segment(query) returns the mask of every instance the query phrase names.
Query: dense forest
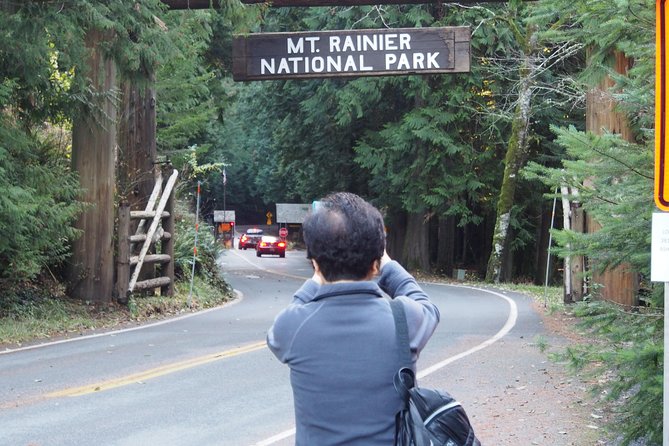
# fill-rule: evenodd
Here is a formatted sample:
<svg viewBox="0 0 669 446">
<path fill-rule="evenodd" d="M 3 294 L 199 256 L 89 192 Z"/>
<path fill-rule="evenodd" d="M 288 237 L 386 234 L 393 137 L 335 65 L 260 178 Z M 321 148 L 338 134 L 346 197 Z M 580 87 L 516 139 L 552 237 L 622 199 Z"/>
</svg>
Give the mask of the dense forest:
<svg viewBox="0 0 669 446">
<path fill-rule="evenodd" d="M 656 309 L 662 306 L 662 287 L 649 282 L 651 217 L 653 205 L 655 3 L 649 0 L 555 0 L 375 5 L 287 8 L 225 0 L 203 10 L 173 9 L 160 0 L 0 0 L 0 285 L 5 301 L 15 291 L 47 280 L 69 285 L 76 298 L 109 300 L 112 296 L 84 296 L 72 285 L 83 273 L 71 266 L 81 261 L 80 243 L 92 234 L 83 217 L 104 207 L 112 210 L 109 228 L 96 227 L 110 260 L 96 266 L 113 272 L 114 212 L 120 201 L 131 199 L 150 172 L 136 169 L 146 144 L 127 119 L 128 104 L 144 102 L 155 108 L 155 157 L 145 160 L 149 166 L 170 164 L 179 170 L 178 207 L 183 223 L 177 226 L 177 275 L 187 278 L 198 183 L 202 185 L 201 214 L 207 223 L 223 202 L 237 213 L 237 224 L 259 224 L 276 203 L 308 203 L 336 190 L 354 191 L 380 207 L 386 218 L 390 253 L 413 271 L 451 276 L 455 268 L 467 270 L 472 277 L 496 283 L 509 281 L 565 284 L 565 301 L 587 299 L 606 293 L 613 299 L 623 291 L 597 281 L 607 273 L 631 276 L 631 304 Z M 232 43 L 234 35 L 265 32 L 441 27 L 468 26 L 471 31 L 471 71 L 467 73 L 248 82 L 232 81 Z M 650 388 L 636 393 L 644 403 L 656 402 L 661 363 Z M 639 350 L 656 373 L 662 345 Z M 644 435 L 644 422 L 629 425 L 628 440 Z M 646 327 L 653 337 L 661 332 L 661 320 Z M 202 251 L 212 265 L 216 250 Z M 98 161 L 82 164 L 84 151 Z M 99 188 L 101 180 L 111 182 L 112 188 Z"/>
<path fill-rule="evenodd" d="M 644 278 L 648 272 L 648 232 L 652 201 L 652 40 L 653 11 L 649 4 L 624 3 L 614 8 L 603 2 L 525 2 L 300 8 L 277 8 L 228 2 L 209 10 L 169 10 L 166 2 L 142 1 L 127 9 L 121 2 L 3 2 L 2 17 L 3 192 L 2 221 L 4 234 L 1 250 L 4 280 L 31 280 L 46 269 L 57 270 L 70 253 L 69 245 L 79 237 L 75 219 L 96 197 L 78 202 L 77 178 L 83 175 L 69 163 L 73 128 L 104 94 L 119 108 L 126 88 L 155 89 L 158 160 L 171 161 L 183 174 L 179 185 L 192 209 L 196 181 L 203 182 L 202 213 L 208 221 L 224 199 L 242 224 L 258 224 L 276 203 L 308 203 L 334 190 L 350 190 L 371 200 L 386 213 L 390 250 L 410 268 L 450 275 L 455 267 L 491 281 L 544 282 L 550 228 L 563 228 L 562 206 L 552 215 L 553 198 L 577 203 L 603 227 L 596 233 L 569 231 L 554 234 L 563 258 L 567 250 L 590 258 L 591 269 L 613 267 L 624 261 Z M 427 27 L 470 26 L 472 65 L 470 73 L 234 83 L 231 79 L 233 34 L 278 31 Z M 92 29 L 105 33 L 99 45 L 114 62 L 118 86 L 105 93 L 92 91 L 84 68 Z M 587 105 L 615 100 L 614 112 L 625 121 L 624 132 L 617 128 L 586 129 Z M 128 194 L 135 178 L 123 168 L 132 147 L 122 146 L 116 154 L 116 202 Z M 548 280 L 559 284 L 562 263 L 553 261 Z M 621 53 L 630 62 L 623 72 L 616 70 L 615 60 Z M 228 182 L 224 198 L 221 172 L 225 167 Z M 115 126 L 120 135 L 125 127 L 120 121 Z"/>
</svg>

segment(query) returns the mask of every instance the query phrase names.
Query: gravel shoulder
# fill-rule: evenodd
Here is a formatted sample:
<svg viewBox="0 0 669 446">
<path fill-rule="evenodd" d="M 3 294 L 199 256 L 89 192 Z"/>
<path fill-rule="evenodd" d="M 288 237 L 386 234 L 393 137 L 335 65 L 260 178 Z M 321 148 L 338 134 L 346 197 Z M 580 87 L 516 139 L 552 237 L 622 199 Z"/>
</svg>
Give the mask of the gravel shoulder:
<svg viewBox="0 0 669 446">
<path fill-rule="evenodd" d="M 566 347 L 570 343 L 586 341 L 577 335 L 576 320 L 559 311 L 549 314 L 542 305 L 528 297 L 537 321 L 533 326 L 515 328 L 484 355 L 471 355 L 451 365 L 448 369 L 424 378 L 419 384 L 428 387 L 445 388 L 462 402 L 467 411 L 478 438 L 487 446 L 523 446 L 527 445 L 560 446 L 583 446 L 608 444 L 602 439 L 605 418 L 591 392 L 592 383 L 568 370 L 566 365 L 557 363 L 548 358 L 549 352 Z M 547 351 L 542 352 L 538 342 L 547 344 Z M 494 376 L 490 375 L 489 370 L 495 370 Z"/>
</svg>

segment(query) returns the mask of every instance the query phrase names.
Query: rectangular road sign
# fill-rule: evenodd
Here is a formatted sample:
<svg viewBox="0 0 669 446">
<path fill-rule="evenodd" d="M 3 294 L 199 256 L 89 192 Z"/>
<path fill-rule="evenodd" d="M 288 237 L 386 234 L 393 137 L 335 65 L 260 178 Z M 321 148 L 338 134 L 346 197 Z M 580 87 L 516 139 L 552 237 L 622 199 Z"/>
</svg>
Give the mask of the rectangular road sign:
<svg viewBox="0 0 669 446">
<path fill-rule="evenodd" d="M 656 282 L 669 282 L 669 213 L 660 212 L 652 213 L 652 232 L 651 255 L 651 281 Z"/>
<path fill-rule="evenodd" d="M 669 211 L 669 163 L 667 151 L 669 150 L 669 117 L 667 111 L 667 106 L 669 83 L 667 72 L 668 55 L 667 50 L 667 39 L 668 27 L 666 13 L 667 0 L 656 0 L 656 64 L 655 109 L 655 202 L 658 208 L 664 211 Z"/>
<path fill-rule="evenodd" d="M 297 223 L 302 224 L 311 207 L 309 204 L 304 203 L 300 204 L 292 203 L 276 203 L 276 223 L 283 224 Z"/>
<path fill-rule="evenodd" d="M 218 223 L 221 222 L 228 222 L 226 223 L 232 222 L 236 222 L 236 212 L 233 210 L 224 210 L 226 211 L 218 210 L 214 210 L 214 222 Z"/>
<path fill-rule="evenodd" d="M 378 29 L 285 33 L 265 33 L 236 36 L 233 42 L 233 77 L 235 81 L 289 79 L 420 74 L 469 72 L 470 68 L 470 27 L 441 27 L 437 28 L 420 28 Z"/>
</svg>

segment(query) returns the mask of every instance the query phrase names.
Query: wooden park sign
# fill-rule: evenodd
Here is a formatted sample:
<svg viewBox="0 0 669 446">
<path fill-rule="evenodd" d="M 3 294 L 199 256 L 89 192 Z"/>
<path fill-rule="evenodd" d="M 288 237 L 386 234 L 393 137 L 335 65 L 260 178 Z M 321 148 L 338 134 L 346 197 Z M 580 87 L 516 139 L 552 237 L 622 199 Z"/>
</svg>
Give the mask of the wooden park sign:
<svg viewBox="0 0 669 446">
<path fill-rule="evenodd" d="M 353 76 L 373 76 L 468 72 L 470 68 L 470 27 L 442 27 L 438 28 L 410 28 L 284 33 L 265 33 L 236 36 L 233 41 L 233 77 L 235 81 L 258 80 L 294 79 Z"/>
</svg>

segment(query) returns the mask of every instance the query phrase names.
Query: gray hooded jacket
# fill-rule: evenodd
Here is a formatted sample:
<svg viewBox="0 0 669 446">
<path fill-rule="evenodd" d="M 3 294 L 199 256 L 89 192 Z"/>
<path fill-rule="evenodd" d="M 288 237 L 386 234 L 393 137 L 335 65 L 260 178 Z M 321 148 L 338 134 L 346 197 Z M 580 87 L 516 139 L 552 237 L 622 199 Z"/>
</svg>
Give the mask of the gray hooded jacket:
<svg viewBox="0 0 669 446">
<path fill-rule="evenodd" d="M 289 366 L 294 399 L 296 426 L 296 446 L 358 445 L 363 446 L 393 446 L 396 415 L 402 404 L 393 385 L 393 377 L 400 366 L 399 352 L 396 340 L 394 321 L 389 303 L 382 292 L 403 302 L 408 324 L 409 337 L 414 363 L 439 322 L 439 311 L 409 273 L 399 263 L 392 261 L 384 266 L 377 281 L 342 282 L 320 285 L 308 279 L 296 293 L 292 303 L 277 316 L 267 335 L 267 344 L 278 359 Z"/>
</svg>

